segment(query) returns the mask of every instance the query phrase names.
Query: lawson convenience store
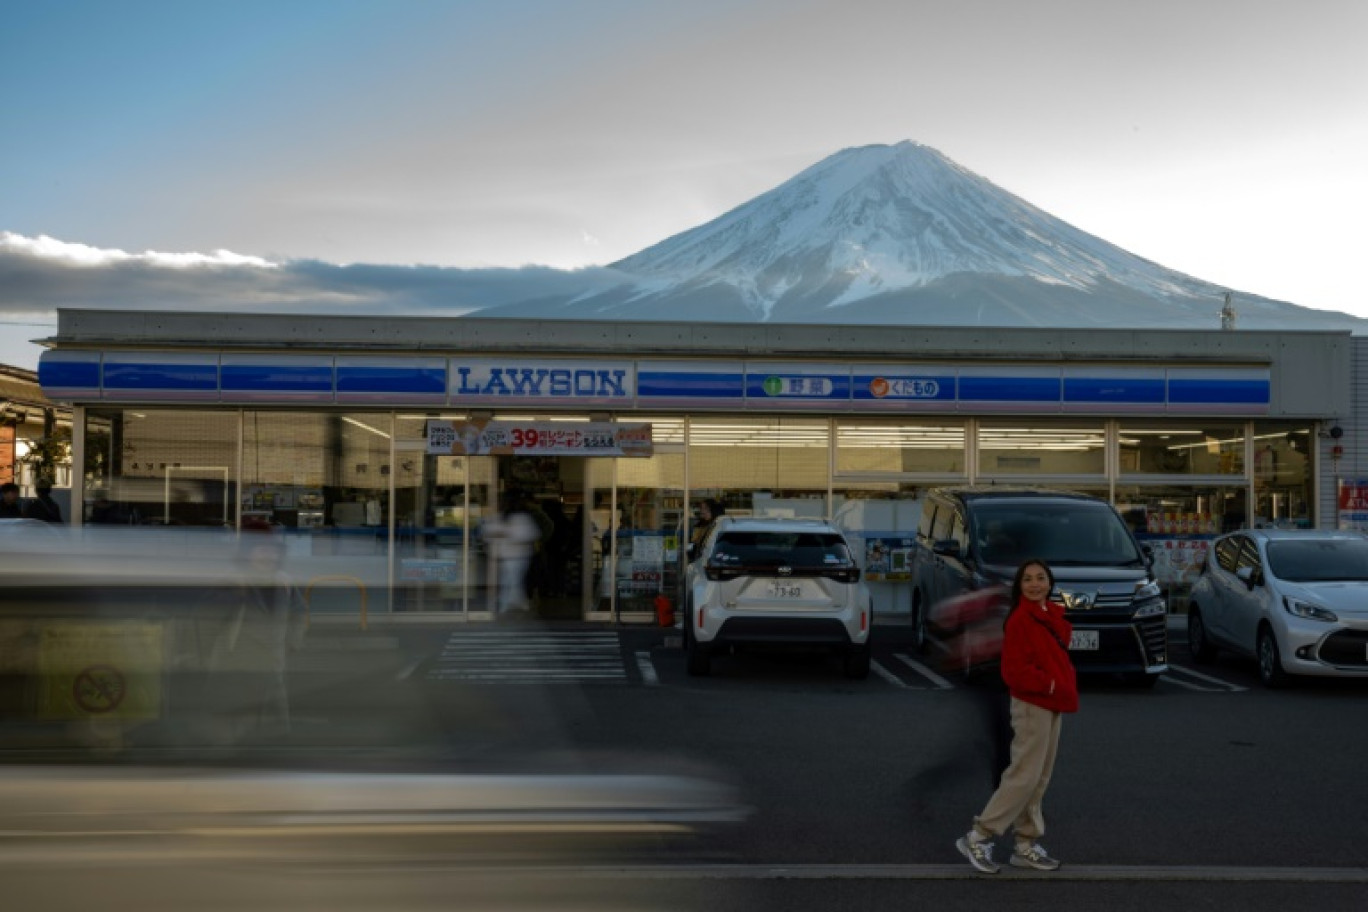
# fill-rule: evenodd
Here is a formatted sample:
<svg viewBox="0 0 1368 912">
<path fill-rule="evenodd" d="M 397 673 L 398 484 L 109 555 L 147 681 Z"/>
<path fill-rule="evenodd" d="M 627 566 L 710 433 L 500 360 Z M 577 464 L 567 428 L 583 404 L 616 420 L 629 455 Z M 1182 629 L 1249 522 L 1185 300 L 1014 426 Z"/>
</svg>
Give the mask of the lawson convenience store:
<svg viewBox="0 0 1368 912">
<path fill-rule="evenodd" d="M 492 573 L 478 527 L 503 492 L 517 490 L 533 500 L 545 532 L 534 575 L 539 612 L 547 617 L 629 622 L 649 619 L 657 593 L 673 594 L 696 502 L 716 497 L 735 515 L 825 517 L 847 528 L 875 592 L 877 611 L 897 616 L 911 604 L 905 560 L 926 488 L 941 484 L 1034 484 L 1084 491 L 1109 499 L 1156 550 L 1164 580 L 1180 596 L 1208 542 L 1218 532 L 1249 525 L 1334 525 L 1335 474 L 1327 430 L 1350 414 L 1349 334 L 590 322 L 63 310 L 38 371 L 45 395 L 74 407 L 74 498 L 86 523 L 235 527 L 264 518 L 289 534 L 293 572 L 302 580 L 351 580 L 370 594 L 371 615 L 439 612 L 475 621 L 490 617 Z"/>
</svg>

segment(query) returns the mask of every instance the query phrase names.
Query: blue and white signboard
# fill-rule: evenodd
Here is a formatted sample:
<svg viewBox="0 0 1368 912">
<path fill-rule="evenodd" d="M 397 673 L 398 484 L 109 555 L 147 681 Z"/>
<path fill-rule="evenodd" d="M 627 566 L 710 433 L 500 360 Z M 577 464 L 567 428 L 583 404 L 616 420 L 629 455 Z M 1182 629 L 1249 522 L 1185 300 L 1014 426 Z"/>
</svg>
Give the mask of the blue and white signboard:
<svg viewBox="0 0 1368 912">
<path fill-rule="evenodd" d="M 706 361 L 641 361 L 637 368 L 637 396 L 639 404 L 646 407 L 664 406 L 743 407 L 745 399 L 745 366 L 739 361 L 720 362 Z"/>
<path fill-rule="evenodd" d="M 454 406 L 494 405 L 510 407 L 523 405 L 580 406 L 584 405 L 630 407 L 635 402 L 635 362 L 568 359 L 534 359 L 511 356 L 504 358 L 450 359 L 448 376 L 450 404 Z"/>
<path fill-rule="evenodd" d="M 835 402 L 847 406 L 850 398 L 850 369 L 844 366 L 793 362 L 746 362 L 746 399 L 748 404 L 768 408 L 829 410 Z"/>
<path fill-rule="evenodd" d="M 852 398 L 862 410 L 867 408 L 903 411 L 931 411 L 952 410 L 956 408 L 957 383 L 955 368 L 943 365 L 861 365 L 853 367 L 851 378 Z"/>
</svg>

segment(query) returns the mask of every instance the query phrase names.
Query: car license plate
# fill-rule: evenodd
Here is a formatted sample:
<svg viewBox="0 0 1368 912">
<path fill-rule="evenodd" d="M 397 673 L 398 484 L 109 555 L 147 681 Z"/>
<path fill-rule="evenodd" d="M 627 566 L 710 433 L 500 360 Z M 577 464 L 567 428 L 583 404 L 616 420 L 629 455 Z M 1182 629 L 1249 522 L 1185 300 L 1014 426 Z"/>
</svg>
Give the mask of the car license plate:
<svg viewBox="0 0 1368 912">
<path fill-rule="evenodd" d="M 777 583 L 770 584 L 769 589 L 769 597 L 777 599 L 801 599 L 803 596 L 803 588 L 801 583 Z"/>
<path fill-rule="evenodd" d="M 1099 650 L 1099 633 L 1095 630 L 1076 630 L 1072 632 L 1069 648 L 1071 650 Z"/>
</svg>

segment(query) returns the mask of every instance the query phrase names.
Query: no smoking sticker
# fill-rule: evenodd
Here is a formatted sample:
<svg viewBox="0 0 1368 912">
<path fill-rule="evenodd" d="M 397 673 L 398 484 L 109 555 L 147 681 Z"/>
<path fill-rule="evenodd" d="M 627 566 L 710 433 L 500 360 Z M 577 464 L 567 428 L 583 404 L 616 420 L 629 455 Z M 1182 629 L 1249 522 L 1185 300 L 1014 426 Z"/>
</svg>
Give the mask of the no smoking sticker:
<svg viewBox="0 0 1368 912">
<path fill-rule="evenodd" d="M 123 675 L 116 669 L 108 665 L 95 665 L 82 670 L 75 676 L 73 686 L 73 698 L 77 706 L 86 712 L 93 714 L 102 714 L 110 712 L 117 708 L 122 702 L 127 691 L 127 683 Z"/>
</svg>

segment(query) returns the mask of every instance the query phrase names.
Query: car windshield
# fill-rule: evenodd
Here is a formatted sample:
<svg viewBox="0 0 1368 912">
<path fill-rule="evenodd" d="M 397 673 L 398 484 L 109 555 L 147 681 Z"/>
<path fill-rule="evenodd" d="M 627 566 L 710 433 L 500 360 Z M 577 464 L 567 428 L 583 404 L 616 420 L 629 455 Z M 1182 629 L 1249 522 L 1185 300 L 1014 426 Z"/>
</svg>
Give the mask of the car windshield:
<svg viewBox="0 0 1368 912">
<path fill-rule="evenodd" d="M 1293 582 L 1347 581 L 1368 581 L 1368 539 L 1296 539 L 1268 541 L 1266 548 L 1270 571 L 1278 578 Z"/>
<path fill-rule="evenodd" d="M 844 540 L 838 535 L 832 533 L 775 531 L 734 531 L 726 533 L 720 537 L 712 558 L 713 562 L 762 567 L 775 567 L 783 565 L 798 567 L 829 567 L 850 565 L 852 560 Z"/>
<path fill-rule="evenodd" d="M 973 506 L 975 544 L 985 562 L 992 564 L 1014 565 L 1028 558 L 1038 558 L 1054 566 L 1130 566 L 1143 564 L 1143 558 L 1121 520 L 1108 505 L 1089 501 L 1041 501 L 981 502 Z"/>
</svg>

